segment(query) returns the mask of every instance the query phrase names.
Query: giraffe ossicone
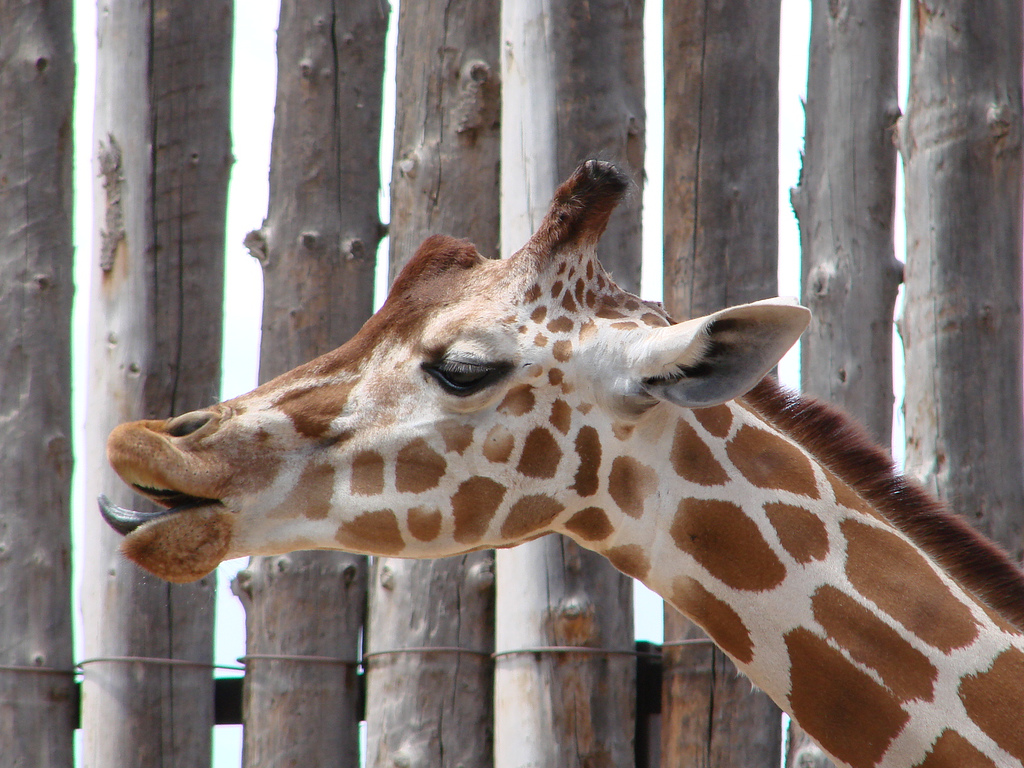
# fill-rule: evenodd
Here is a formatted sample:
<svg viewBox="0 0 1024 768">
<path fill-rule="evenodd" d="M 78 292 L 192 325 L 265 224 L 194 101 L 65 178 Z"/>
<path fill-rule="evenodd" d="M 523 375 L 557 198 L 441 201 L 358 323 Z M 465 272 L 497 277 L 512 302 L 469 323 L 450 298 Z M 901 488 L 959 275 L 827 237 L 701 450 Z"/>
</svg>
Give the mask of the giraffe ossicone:
<svg viewBox="0 0 1024 768">
<path fill-rule="evenodd" d="M 557 190 L 546 218 L 524 247 L 506 260 L 485 260 L 469 242 L 437 236 L 427 239 L 396 281 L 384 306 L 348 344 L 230 401 L 166 421 L 136 421 L 113 430 L 107 456 L 125 483 L 167 509 L 140 514 L 101 500 L 103 515 L 125 536 L 121 550 L 142 567 L 169 581 L 194 581 L 230 557 L 329 547 L 386 556 L 439 557 L 482 548 L 511 546 L 550 532 L 565 533 L 645 583 L 702 626 L 749 677 L 796 719 L 836 761 L 849 766 L 1022 766 L 1024 758 L 1020 708 L 1024 690 L 1024 577 L 1003 555 L 897 475 L 849 422 L 820 405 L 783 392 L 764 376 L 795 342 L 810 320 L 807 310 L 786 299 L 770 299 L 675 324 L 661 307 L 620 290 L 595 259 L 596 244 L 628 183 L 612 166 L 590 160 Z"/>
</svg>

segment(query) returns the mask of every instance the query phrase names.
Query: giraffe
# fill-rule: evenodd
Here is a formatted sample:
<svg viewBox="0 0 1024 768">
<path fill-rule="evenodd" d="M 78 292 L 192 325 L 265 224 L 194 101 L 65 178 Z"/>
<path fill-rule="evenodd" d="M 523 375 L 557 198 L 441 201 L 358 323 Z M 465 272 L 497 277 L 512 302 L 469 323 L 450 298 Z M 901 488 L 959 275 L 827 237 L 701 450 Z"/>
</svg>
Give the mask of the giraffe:
<svg viewBox="0 0 1024 768">
<path fill-rule="evenodd" d="M 107 456 L 122 480 L 166 509 L 142 514 L 100 499 L 102 515 L 123 535 L 123 554 L 156 575 L 175 583 L 199 579 L 226 558 L 318 548 L 419 559 L 514 545 L 551 532 L 564 533 L 646 584 L 696 623 L 838 763 L 851 768 L 1024 766 L 1024 578 L 1007 557 L 897 472 L 857 426 L 828 406 L 785 391 L 766 375 L 806 328 L 810 313 L 789 299 L 768 299 L 675 324 L 661 307 L 620 290 L 595 259 L 596 244 L 629 182 L 611 165 L 589 160 L 559 187 L 539 230 L 509 259 L 488 261 L 468 242 L 437 235 L 426 240 L 395 283 L 383 307 L 348 343 L 239 397 L 165 421 L 141 421 L 117 426 L 108 439 Z"/>
</svg>

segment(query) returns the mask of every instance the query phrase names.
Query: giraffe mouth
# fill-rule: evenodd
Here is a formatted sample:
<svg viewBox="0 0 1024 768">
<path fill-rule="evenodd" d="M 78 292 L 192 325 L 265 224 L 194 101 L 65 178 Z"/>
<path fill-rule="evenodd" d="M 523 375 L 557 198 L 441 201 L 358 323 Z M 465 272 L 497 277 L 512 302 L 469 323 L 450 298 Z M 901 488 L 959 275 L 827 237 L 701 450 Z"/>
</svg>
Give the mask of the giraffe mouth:
<svg viewBox="0 0 1024 768">
<path fill-rule="evenodd" d="M 102 494 L 98 497 L 99 508 L 103 518 L 114 530 L 123 535 L 128 535 L 144 524 L 179 513 L 204 507 L 223 506 L 219 500 L 195 497 L 175 491 L 142 487 L 132 484 L 135 489 L 167 508 L 153 512 L 141 512 L 116 505 Z"/>
</svg>

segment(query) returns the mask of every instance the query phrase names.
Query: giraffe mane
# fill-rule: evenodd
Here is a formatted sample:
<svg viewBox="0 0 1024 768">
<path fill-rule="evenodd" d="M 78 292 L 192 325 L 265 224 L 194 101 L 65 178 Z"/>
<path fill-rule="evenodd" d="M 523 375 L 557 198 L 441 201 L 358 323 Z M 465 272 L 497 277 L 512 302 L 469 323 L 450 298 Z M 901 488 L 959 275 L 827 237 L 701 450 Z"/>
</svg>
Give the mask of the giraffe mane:
<svg viewBox="0 0 1024 768">
<path fill-rule="evenodd" d="M 827 468 L 874 506 L 884 517 L 928 554 L 953 578 L 1018 630 L 1024 630 L 1024 575 L 1003 550 L 980 534 L 962 518 L 897 469 L 888 454 L 874 443 L 859 424 L 836 407 L 785 389 L 771 377 L 767 377 L 742 399 L 759 414 L 806 449 Z"/>
</svg>

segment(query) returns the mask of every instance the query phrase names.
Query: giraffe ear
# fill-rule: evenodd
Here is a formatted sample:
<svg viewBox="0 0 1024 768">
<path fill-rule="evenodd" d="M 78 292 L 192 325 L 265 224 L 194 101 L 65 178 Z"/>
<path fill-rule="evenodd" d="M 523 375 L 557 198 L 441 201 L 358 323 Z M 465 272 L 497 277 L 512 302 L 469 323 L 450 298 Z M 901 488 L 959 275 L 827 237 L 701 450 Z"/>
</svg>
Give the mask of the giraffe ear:
<svg viewBox="0 0 1024 768">
<path fill-rule="evenodd" d="M 810 322 L 810 312 L 791 299 L 775 298 L 721 310 L 713 314 L 665 328 L 655 329 L 643 343 L 638 362 L 642 376 L 641 389 L 653 397 L 689 408 L 708 407 L 742 396 L 755 386 L 795 343 Z"/>
</svg>

